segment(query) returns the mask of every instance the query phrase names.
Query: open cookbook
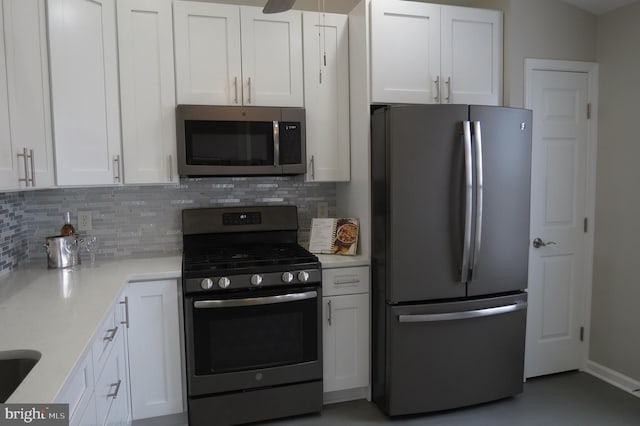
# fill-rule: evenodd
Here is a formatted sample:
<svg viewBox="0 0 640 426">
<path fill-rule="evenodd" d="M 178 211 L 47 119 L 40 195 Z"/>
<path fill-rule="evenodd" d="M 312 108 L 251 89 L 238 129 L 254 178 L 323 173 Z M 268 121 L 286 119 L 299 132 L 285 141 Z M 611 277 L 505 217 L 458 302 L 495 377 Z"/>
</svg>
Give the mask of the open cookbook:
<svg viewBox="0 0 640 426">
<path fill-rule="evenodd" d="M 355 255 L 357 250 L 357 245 L 359 230 L 359 221 L 355 218 L 312 218 L 310 238 L 309 251 L 318 254 L 330 254 Z"/>
</svg>

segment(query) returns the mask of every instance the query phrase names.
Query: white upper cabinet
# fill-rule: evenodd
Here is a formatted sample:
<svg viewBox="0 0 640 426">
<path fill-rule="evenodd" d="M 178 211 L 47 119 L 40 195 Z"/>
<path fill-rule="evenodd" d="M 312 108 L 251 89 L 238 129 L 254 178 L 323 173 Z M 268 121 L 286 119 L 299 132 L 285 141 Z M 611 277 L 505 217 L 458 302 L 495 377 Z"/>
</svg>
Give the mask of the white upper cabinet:
<svg viewBox="0 0 640 426">
<path fill-rule="evenodd" d="M 54 135 L 56 152 L 56 172 L 58 185 L 89 185 L 121 183 L 121 149 L 115 0 L 48 0 L 49 36 Z"/>
<path fill-rule="evenodd" d="M 304 86 L 306 102 L 306 127 L 307 181 L 350 181 L 350 137 L 349 114 L 349 76 L 348 19 L 346 15 L 322 14 L 306 11 L 303 15 L 304 65 Z"/>
<path fill-rule="evenodd" d="M 383 103 L 437 103 L 439 95 L 440 67 L 440 6 L 416 2 L 395 0 L 373 0 L 371 8 L 371 47 L 372 51 L 371 64 L 372 102 Z"/>
<path fill-rule="evenodd" d="M 46 13 L 44 0 L 1 0 L 0 7 L 0 75 L 0 189 L 18 189 L 48 187 L 54 185 L 54 178 L 49 87 L 46 29 Z"/>
<path fill-rule="evenodd" d="M 172 8 L 172 0 L 118 0 L 117 6 L 120 85 L 124 179 L 127 184 L 158 183 L 178 182 L 176 166 L 175 89 L 173 43 Z"/>
<path fill-rule="evenodd" d="M 502 88 L 502 13 L 498 11 L 441 5 L 399 0 L 373 0 L 371 10 L 371 50 L 372 103 L 466 103 L 496 105 L 501 104 Z"/>
<path fill-rule="evenodd" d="M 502 13 L 498 11 L 467 8 L 463 7 L 443 7 L 441 17 L 442 51 L 441 74 L 444 79 L 443 94 L 443 102 L 454 103 L 500 105 L 502 94 Z"/>
<path fill-rule="evenodd" d="M 175 1 L 174 8 L 177 100 L 179 104 L 278 106 L 291 107 L 303 107 L 302 33 L 301 14 L 298 10 L 269 15 L 263 14 L 261 8 L 185 1 Z"/>
</svg>

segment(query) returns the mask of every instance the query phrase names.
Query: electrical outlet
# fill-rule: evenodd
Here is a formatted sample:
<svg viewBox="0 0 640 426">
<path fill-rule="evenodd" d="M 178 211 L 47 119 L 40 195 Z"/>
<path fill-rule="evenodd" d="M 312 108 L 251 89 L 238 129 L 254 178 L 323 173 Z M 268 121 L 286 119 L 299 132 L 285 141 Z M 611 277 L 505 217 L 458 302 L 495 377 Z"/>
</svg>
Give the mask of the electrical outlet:
<svg viewBox="0 0 640 426">
<path fill-rule="evenodd" d="M 91 211 L 78 211 L 78 231 L 88 231 L 92 230 L 92 216 Z"/>
<path fill-rule="evenodd" d="M 320 218 L 324 218 L 328 217 L 328 203 L 326 202 L 318 202 L 317 205 L 317 217 Z"/>
</svg>

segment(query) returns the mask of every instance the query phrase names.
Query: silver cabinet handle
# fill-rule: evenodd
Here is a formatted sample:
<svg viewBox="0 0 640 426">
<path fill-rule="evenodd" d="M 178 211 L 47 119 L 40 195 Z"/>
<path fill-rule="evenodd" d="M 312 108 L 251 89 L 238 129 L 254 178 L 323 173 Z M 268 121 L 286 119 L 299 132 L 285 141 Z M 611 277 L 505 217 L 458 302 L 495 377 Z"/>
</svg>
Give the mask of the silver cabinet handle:
<svg viewBox="0 0 640 426">
<path fill-rule="evenodd" d="M 447 95 L 445 99 L 447 103 L 450 103 L 451 89 L 451 77 L 448 77 L 445 83 L 447 86 Z"/>
<path fill-rule="evenodd" d="M 274 161 L 274 165 L 277 166 L 280 164 L 280 152 L 279 129 L 279 122 L 277 121 L 273 121 L 273 139 Z"/>
<path fill-rule="evenodd" d="M 298 293 L 254 298 L 234 299 L 212 300 L 195 301 L 193 304 L 194 308 L 200 309 L 232 307 L 245 306 L 253 306 L 298 301 L 317 297 L 317 291 L 309 291 L 311 292 Z"/>
<path fill-rule="evenodd" d="M 557 242 L 551 241 L 544 242 L 541 238 L 535 238 L 532 243 L 533 247 L 536 248 L 544 247 L 550 245 L 555 245 L 556 243 Z"/>
<path fill-rule="evenodd" d="M 113 163 L 114 171 L 113 170 L 114 176 L 114 182 L 121 183 L 120 168 L 120 155 L 116 155 L 113 159 Z"/>
<path fill-rule="evenodd" d="M 327 305 L 327 317 L 328 325 L 331 326 L 332 324 L 332 311 L 331 300 L 328 300 Z"/>
<path fill-rule="evenodd" d="M 314 155 L 312 155 L 310 161 L 311 175 L 311 179 L 314 180 L 315 180 L 315 159 Z"/>
<path fill-rule="evenodd" d="M 29 149 L 30 155 L 30 162 L 31 168 L 30 166 L 31 172 L 31 186 L 34 187 L 36 186 L 35 175 L 35 164 L 34 153 L 33 149 Z"/>
<path fill-rule="evenodd" d="M 472 213 L 473 193 L 472 155 L 471 144 L 471 130 L 469 121 L 463 121 L 464 141 L 465 169 L 465 211 L 463 249 L 461 275 L 461 283 L 467 282 L 468 278 L 471 243 Z"/>
<path fill-rule="evenodd" d="M 109 341 L 109 342 L 113 341 L 118 329 L 117 325 L 115 328 L 109 329 L 108 328 L 106 336 L 103 339 L 103 341 Z"/>
<path fill-rule="evenodd" d="M 436 93 L 434 97 L 434 99 L 435 103 L 439 103 L 440 93 L 440 76 L 438 75 L 435 80 L 434 82 L 436 89 Z"/>
<path fill-rule="evenodd" d="M 112 387 L 116 386 L 115 387 L 115 391 L 112 393 L 107 394 L 108 399 L 109 397 L 115 399 L 118 395 L 119 391 L 122 381 L 120 378 L 117 383 L 113 383 L 109 386 Z"/>
<path fill-rule="evenodd" d="M 337 278 L 334 280 L 334 284 L 336 285 L 353 284 L 357 284 L 361 282 L 360 279 L 353 277 L 345 277 L 341 278 Z"/>
<path fill-rule="evenodd" d="M 17 179 L 20 182 L 24 182 L 27 187 L 31 186 L 35 186 L 35 177 L 34 154 L 33 149 L 28 149 L 24 146 L 22 153 L 18 153 L 16 157 L 23 157 L 23 160 L 25 176 L 26 177 Z M 29 177 L 29 172 L 31 172 L 31 177 Z"/>
<path fill-rule="evenodd" d="M 472 269 L 474 269 L 478 266 L 482 237 L 482 224 L 483 202 L 483 164 L 482 143 L 481 126 L 479 121 L 474 121 L 474 142 L 475 152 L 476 174 L 476 181 L 475 185 L 476 191 L 476 206 L 475 229 L 474 253 L 471 261 Z"/>
<path fill-rule="evenodd" d="M 251 79 L 249 76 L 247 84 L 248 88 L 248 92 L 247 103 L 250 104 L 252 103 L 251 97 L 252 93 L 251 88 Z"/>
<path fill-rule="evenodd" d="M 173 182 L 174 177 L 173 174 L 173 161 L 172 156 L 170 153 L 168 156 L 168 162 L 169 180 L 171 182 Z"/>
<path fill-rule="evenodd" d="M 126 326 L 126 328 L 129 328 L 130 325 L 129 320 L 128 298 L 129 297 L 125 296 L 124 300 L 119 302 L 119 303 L 124 305 L 125 313 L 125 317 L 124 321 L 121 321 L 120 324 L 122 324 Z"/>
<path fill-rule="evenodd" d="M 522 310 L 527 308 L 527 302 L 518 302 L 513 304 L 490 308 L 466 311 L 449 313 L 416 315 L 399 315 L 397 320 L 401 323 L 424 322 L 432 322 L 456 320 L 490 316 L 508 313 Z"/>
<path fill-rule="evenodd" d="M 237 80 L 238 80 L 237 76 L 235 77 L 234 78 L 234 94 L 235 92 L 234 99 L 234 103 L 237 104 L 238 104 L 238 85 Z"/>
</svg>

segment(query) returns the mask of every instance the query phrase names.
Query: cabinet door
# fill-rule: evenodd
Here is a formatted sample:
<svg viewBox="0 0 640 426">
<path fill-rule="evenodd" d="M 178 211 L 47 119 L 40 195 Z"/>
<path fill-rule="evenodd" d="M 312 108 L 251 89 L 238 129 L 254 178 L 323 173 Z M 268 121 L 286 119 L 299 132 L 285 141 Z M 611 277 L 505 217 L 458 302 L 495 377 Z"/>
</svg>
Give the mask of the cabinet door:
<svg viewBox="0 0 640 426">
<path fill-rule="evenodd" d="M 500 105 L 502 95 L 501 91 L 502 71 L 502 13 L 498 11 L 448 6 L 442 6 L 441 22 L 442 30 L 442 60 L 441 69 L 443 82 L 442 91 L 442 103 Z"/>
<path fill-rule="evenodd" d="M 184 1 L 175 1 L 174 7 L 177 102 L 181 104 L 222 105 L 240 105 L 242 101 L 241 51 L 240 42 L 240 10 L 237 6 Z"/>
<path fill-rule="evenodd" d="M 171 0 L 117 0 L 121 108 L 124 164 L 124 177 L 126 183 L 159 183 L 174 182 L 178 180 L 176 165 L 175 93 L 172 14 Z"/>
<path fill-rule="evenodd" d="M 324 323 L 323 356 L 323 382 L 324 392 L 328 392 L 369 386 L 369 293 L 358 294 L 335 296 L 323 298 L 324 305 L 323 316 Z"/>
<path fill-rule="evenodd" d="M 28 173 L 30 183 L 20 182 L 19 188 L 46 187 L 54 185 L 54 176 L 50 108 L 45 6 L 44 0 L 3 0 L 4 15 L 7 83 L 8 91 L 8 101 L 11 125 L 3 128 L 10 129 L 14 155 L 1 161 L 11 161 L 16 166 L 22 179 Z M 23 157 L 18 158 L 16 154 L 23 153 L 26 147 L 33 157 L 27 159 L 27 171 L 25 171 Z"/>
<path fill-rule="evenodd" d="M 115 0 L 48 0 L 49 36 L 54 135 L 56 143 L 56 173 L 58 185 L 84 185 L 120 183 L 120 130 L 116 33 Z"/>
<path fill-rule="evenodd" d="M 393 0 L 380 0 L 371 3 L 371 68 L 372 102 L 379 103 L 440 103 L 440 12 L 441 6 L 409 1 Z"/>
<path fill-rule="evenodd" d="M 304 83 L 306 102 L 306 140 L 308 169 L 306 179 L 312 181 L 348 181 L 350 177 L 349 81 L 348 25 L 346 15 L 323 14 L 307 12 L 303 13 L 304 26 Z"/>
<path fill-rule="evenodd" d="M 118 421 L 121 419 L 128 419 L 128 389 L 129 385 L 125 362 L 125 356 L 123 335 L 121 332 L 115 339 L 113 349 L 110 353 L 106 361 L 104 369 L 97 378 L 95 383 L 96 413 L 98 424 L 126 424 L 126 421 Z"/>
<path fill-rule="evenodd" d="M 128 334 L 131 391 L 132 413 L 134 420 L 151 417 L 181 413 L 183 409 L 181 353 L 177 284 L 175 280 L 139 282 L 129 284 L 126 292 L 128 300 L 129 323 Z"/>
<path fill-rule="evenodd" d="M 5 45 L 5 29 L 3 8 L 0 8 L 0 188 L 5 189 L 11 189 L 18 188 L 18 159 L 17 154 L 12 145 L 9 116 L 9 105 L 7 87 L 7 83 Z"/>
<path fill-rule="evenodd" d="M 300 107 L 304 106 L 303 91 L 302 20 L 300 11 L 292 11 L 267 15 L 262 13 L 262 8 L 252 7 L 241 7 L 243 100 L 244 105 L 295 107 Z"/>
</svg>

